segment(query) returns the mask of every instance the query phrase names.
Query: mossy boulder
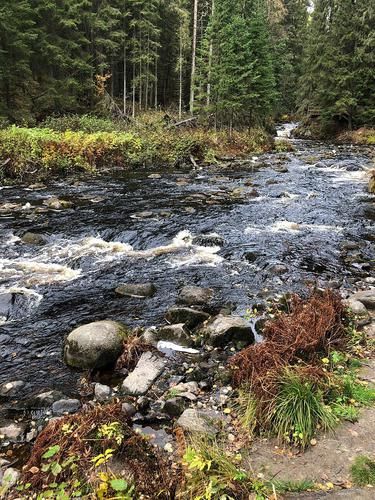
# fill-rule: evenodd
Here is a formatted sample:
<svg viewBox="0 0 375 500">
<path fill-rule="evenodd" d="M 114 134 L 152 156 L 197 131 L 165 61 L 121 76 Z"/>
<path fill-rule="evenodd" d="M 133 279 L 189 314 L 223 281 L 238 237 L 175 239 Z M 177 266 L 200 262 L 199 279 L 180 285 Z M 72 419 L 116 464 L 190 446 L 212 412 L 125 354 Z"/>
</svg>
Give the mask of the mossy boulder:
<svg viewBox="0 0 375 500">
<path fill-rule="evenodd" d="M 122 352 L 124 339 L 129 335 L 129 329 L 124 325 L 118 322 L 108 320 L 104 320 L 81 326 L 72 331 L 67 337 L 64 352 L 65 362 L 70 366 L 76 368 L 83 369 L 102 368 L 114 364 Z"/>
</svg>

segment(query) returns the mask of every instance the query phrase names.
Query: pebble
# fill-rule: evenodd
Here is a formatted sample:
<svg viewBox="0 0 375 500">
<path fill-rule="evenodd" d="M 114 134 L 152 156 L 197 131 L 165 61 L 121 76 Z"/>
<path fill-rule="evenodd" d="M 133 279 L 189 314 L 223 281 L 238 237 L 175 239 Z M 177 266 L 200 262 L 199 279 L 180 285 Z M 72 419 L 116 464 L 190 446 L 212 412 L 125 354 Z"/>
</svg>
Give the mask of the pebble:
<svg viewBox="0 0 375 500">
<path fill-rule="evenodd" d="M 25 382 L 21 380 L 17 381 L 15 381 L 4 383 L 0 385 L 0 395 L 3 396 L 7 396 L 14 395 L 20 389 L 25 385 Z"/>
<path fill-rule="evenodd" d="M 99 383 L 96 383 L 94 389 L 95 398 L 99 401 L 101 402 L 105 401 L 110 398 L 112 392 L 110 387 Z"/>
</svg>

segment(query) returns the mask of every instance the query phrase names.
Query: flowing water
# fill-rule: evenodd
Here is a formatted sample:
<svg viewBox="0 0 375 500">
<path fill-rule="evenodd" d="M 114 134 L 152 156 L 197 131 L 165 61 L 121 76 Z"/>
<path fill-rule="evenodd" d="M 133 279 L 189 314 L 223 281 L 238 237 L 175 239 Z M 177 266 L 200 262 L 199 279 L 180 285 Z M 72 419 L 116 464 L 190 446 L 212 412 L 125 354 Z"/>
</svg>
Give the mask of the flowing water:
<svg viewBox="0 0 375 500">
<path fill-rule="evenodd" d="M 78 374 L 68 369 L 62 361 L 62 349 L 65 335 L 78 325 L 106 318 L 120 320 L 131 326 L 161 325 L 166 309 L 175 303 L 178 290 L 184 284 L 214 287 L 218 303 L 228 304 L 239 314 L 244 314 L 248 307 L 287 291 L 302 291 L 310 284 L 349 288 L 359 281 L 371 282 L 371 261 L 374 255 L 374 214 L 373 199 L 366 191 L 366 171 L 370 165 L 367 149 L 314 142 L 292 141 L 296 149 L 293 153 L 265 155 L 244 165 L 240 163 L 196 171 L 162 172 L 160 178 L 145 171 L 131 173 L 114 170 L 89 179 L 54 182 L 41 189 L 33 189 L 23 186 L 0 188 L 0 381 L 25 380 L 24 396 L 54 388 L 68 395 L 75 395 Z M 137 283 L 153 282 L 157 288 L 157 294 L 151 299 L 124 298 L 116 296 L 114 289 L 123 282 Z M 44 245 L 27 245 L 20 239 L 26 231 L 40 233 L 47 239 Z M 73 202 L 73 207 L 59 210 L 47 207 L 44 201 L 53 196 Z M 279 135 L 285 138 L 292 127 L 280 128 Z M 261 168 L 255 168 L 260 161 L 267 163 Z"/>
</svg>

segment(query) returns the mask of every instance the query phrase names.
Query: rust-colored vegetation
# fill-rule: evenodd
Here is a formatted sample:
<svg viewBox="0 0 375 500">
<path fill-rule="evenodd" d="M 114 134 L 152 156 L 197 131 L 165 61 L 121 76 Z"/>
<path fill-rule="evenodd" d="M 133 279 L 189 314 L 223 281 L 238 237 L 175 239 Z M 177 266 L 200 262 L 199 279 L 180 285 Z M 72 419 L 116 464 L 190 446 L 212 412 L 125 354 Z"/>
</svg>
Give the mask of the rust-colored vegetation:
<svg viewBox="0 0 375 500">
<path fill-rule="evenodd" d="M 169 499 L 174 497 L 179 477 L 178 471 L 172 471 L 169 461 L 143 437 L 132 430 L 126 418 L 126 414 L 122 412 L 120 403 L 98 407 L 56 420 L 50 421 L 35 442 L 30 459 L 23 469 L 22 484 L 31 483 L 31 491 L 43 491 L 52 483 L 65 483 L 71 485 L 78 481 L 87 499 L 97 490 L 100 479 L 100 471 L 115 471 L 117 476 L 124 477 L 135 484 L 137 497 L 148 499 L 154 498 Z M 44 454 L 52 449 L 58 449 L 52 460 L 62 466 L 62 470 L 56 475 L 56 468 L 45 470 L 46 459 Z M 113 450 L 113 458 L 98 468 L 94 458 L 104 454 L 106 450 Z M 112 425 L 116 432 L 101 432 L 101 429 Z M 71 465 L 63 466 L 67 461 L 71 461 Z"/>
<path fill-rule="evenodd" d="M 308 299 L 304 300 L 297 296 L 292 296 L 288 312 L 279 312 L 275 318 L 267 322 L 263 332 L 264 342 L 248 347 L 234 356 L 230 362 L 234 384 L 238 386 L 247 385 L 262 406 L 273 399 L 277 391 L 277 385 L 280 374 L 288 365 L 295 365 L 300 366 L 301 374 L 317 379 L 325 374 L 316 362 L 324 354 L 343 345 L 345 341 L 345 329 L 343 323 L 344 308 L 339 295 L 329 289 L 323 292 L 314 291 Z"/>
</svg>

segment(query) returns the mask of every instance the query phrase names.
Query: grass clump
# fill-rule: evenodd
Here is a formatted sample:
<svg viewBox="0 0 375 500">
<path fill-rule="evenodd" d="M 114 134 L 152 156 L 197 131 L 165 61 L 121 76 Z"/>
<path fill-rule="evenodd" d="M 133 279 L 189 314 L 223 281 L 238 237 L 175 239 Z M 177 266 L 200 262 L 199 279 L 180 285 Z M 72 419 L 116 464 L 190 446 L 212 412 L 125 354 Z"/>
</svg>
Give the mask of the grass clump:
<svg viewBox="0 0 375 500">
<path fill-rule="evenodd" d="M 303 492 L 310 491 L 315 489 L 315 483 L 310 480 L 293 481 L 283 480 L 274 480 L 269 484 L 274 487 L 277 493 L 281 494 L 288 493 L 298 493 Z"/>
<path fill-rule="evenodd" d="M 375 486 L 375 460 L 367 456 L 360 455 L 356 458 L 351 468 L 351 472 L 353 483 L 358 486 L 366 486 L 368 485 Z"/>
<path fill-rule="evenodd" d="M 183 455 L 183 463 L 185 474 L 185 480 L 178 497 L 182 499 L 189 498 L 196 500 L 224 499 L 227 500 L 241 498 L 249 498 L 251 494 L 255 493 L 258 499 L 267 498 L 265 485 L 262 482 L 252 481 L 247 472 L 240 467 L 242 457 L 239 455 L 234 455 L 227 452 L 224 444 L 214 439 L 210 439 L 201 435 L 192 435 Z"/>
<path fill-rule="evenodd" d="M 269 417 L 270 428 L 273 433 L 286 442 L 300 446 L 303 448 L 307 447 L 314 436 L 315 436 L 318 428 L 326 431 L 332 430 L 335 424 L 335 419 L 330 408 L 324 403 L 322 391 L 310 380 L 301 378 L 295 371 L 287 369 L 282 376 L 279 382 L 279 389 L 275 399 L 273 409 Z"/>
</svg>

